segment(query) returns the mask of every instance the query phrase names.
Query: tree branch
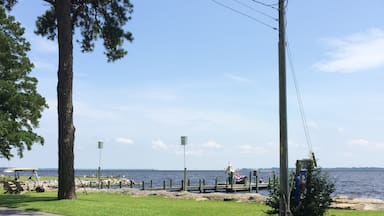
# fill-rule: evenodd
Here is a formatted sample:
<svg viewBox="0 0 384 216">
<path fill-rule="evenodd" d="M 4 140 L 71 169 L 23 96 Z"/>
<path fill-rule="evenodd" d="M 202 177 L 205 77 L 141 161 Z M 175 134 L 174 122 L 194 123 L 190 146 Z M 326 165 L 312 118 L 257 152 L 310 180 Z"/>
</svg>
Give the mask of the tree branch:
<svg viewBox="0 0 384 216">
<path fill-rule="evenodd" d="M 55 4 L 55 0 L 42 0 L 44 1 L 51 4 L 53 7 Z"/>
</svg>

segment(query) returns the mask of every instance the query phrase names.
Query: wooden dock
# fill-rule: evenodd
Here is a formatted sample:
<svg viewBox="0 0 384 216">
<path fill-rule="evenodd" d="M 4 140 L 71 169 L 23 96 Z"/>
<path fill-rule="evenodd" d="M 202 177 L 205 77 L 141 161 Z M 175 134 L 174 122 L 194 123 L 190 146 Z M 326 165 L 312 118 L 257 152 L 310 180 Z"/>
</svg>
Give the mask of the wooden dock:
<svg viewBox="0 0 384 216">
<path fill-rule="evenodd" d="M 265 182 L 259 181 L 257 174 L 257 172 L 251 172 L 249 176 L 245 179 L 243 183 L 235 183 L 235 181 L 229 182 L 230 177 L 226 182 L 219 182 L 219 178 L 217 177 L 207 185 L 205 179 L 199 179 L 197 183 L 195 179 L 193 183 L 189 180 L 184 184 L 184 180 L 180 180 L 175 183 L 172 179 L 164 180 L 161 182 L 155 182 L 155 184 L 152 180 L 145 182 L 143 181 L 139 182 L 135 182 L 131 180 L 127 181 L 113 182 L 108 181 L 106 182 L 101 182 L 98 184 L 93 184 L 99 188 L 115 189 L 122 188 L 134 188 L 142 190 L 152 190 L 179 191 L 185 191 L 198 193 L 221 192 L 256 192 L 267 189 L 271 181 Z M 183 185 L 185 185 L 186 188 L 183 188 Z"/>
<path fill-rule="evenodd" d="M 209 185 L 205 185 L 187 186 L 186 191 L 191 192 L 198 192 L 202 193 L 213 192 L 252 192 L 260 190 L 267 189 L 268 187 L 268 183 L 261 183 L 257 184 L 257 186 L 254 184 L 249 185 L 243 184 L 232 184 L 234 185 L 227 184 Z M 182 188 L 173 188 L 167 190 L 171 191 L 182 191 Z M 165 188 L 159 188 L 158 189 L 162 190 Z M 147 190 L 151 190 L 150 187 L 149 189 L 145 189 Z"/>
<path fill-rule="evenodd" d="M 228 182 L 223 183 L 219 183 L 216 178 L 215 183 L 210 185 L 205 183 L 205 179 L 200 179 L 198 184 L 192 185 L 189 180 L 187 184 L 185 191 L 183 185 L 183 180 L 182 179 L 179 185 L 174 185 L 171 179 L 168 184 L 164 179 L 162 187 L 157 186 L 157 187 L 153 186 L 153 181 L 147 182 L 142 181 L 139 185 L 141 190 L 158 190 L 175 191 L 173 192 L 179 191 L 198 192 L 202 193 L 215 192 L 258 192 L 259 190 L 263 190 L 268 188 L 269 183 L 259 182 L 255 182 L 251 183 L 248 181 L 244 183 L 240 184 L 233 183 L 231 184 Z"/>
</svg>

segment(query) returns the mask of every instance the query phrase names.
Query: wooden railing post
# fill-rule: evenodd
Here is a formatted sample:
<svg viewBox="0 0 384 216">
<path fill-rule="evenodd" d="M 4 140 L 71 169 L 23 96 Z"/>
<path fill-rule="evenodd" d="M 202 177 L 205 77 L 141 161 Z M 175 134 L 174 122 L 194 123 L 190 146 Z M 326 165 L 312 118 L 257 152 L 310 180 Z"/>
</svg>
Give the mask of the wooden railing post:
<svg viewBox="0 0 384 216">
<path fill-rule="evenodd" d="M 256 174 L 255 177 L 255 182 L 256 190 L 255 188 L 257 194 L 259 190 L 258 189 L 258 174 L 256 170 L 255 173 Z"/>
<path fill-rule="evenodd" d="M 252 171 L 250 171 L 249 176 L 249 181 L 248 179 L 249 185 L 249 192 L 252 192 L 252 188 L 253 190 L 252 185 Z"/>
<path fill-rule="evenodd" d="M 233 173 L 232 171 L 230 177 L 231 190 L 233 193 L 234 185 L 234 178 Z"/>
<path fill-rule="evenodd" d="M 216 177 L 215 180 L 215 192 L 219 191 L 218 190 L 218 177 Z"/>
<path fill-rule="evenodd" d="M 206 183 L 205 179 L 203 179 L 203 191 L 205 194 L 205 189 Z"/>
</svg>

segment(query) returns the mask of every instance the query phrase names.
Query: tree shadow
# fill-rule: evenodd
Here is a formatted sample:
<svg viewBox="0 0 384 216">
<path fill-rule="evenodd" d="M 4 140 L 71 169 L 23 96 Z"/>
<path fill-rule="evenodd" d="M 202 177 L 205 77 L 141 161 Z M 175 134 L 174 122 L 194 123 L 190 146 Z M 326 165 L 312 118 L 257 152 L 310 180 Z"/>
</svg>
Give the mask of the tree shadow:
<svg viewBox="0 0 384 216">
<path fill-rule="evenodd" d="M 22 207 L 24 203 L 38 202 L 42 202 L 56 201 L 58 200 L 57 197 L 53 196 L 45 196 L 47 195 L 39 196 L 34 196 L 27 194 L 4 194 L 0 195 L 0 206 L 5 206 L 13 208 Z M 30 209 L 36 211 L 39 209 Z"/>
<path fill-rule="evenodd" d="M 4 215 L 5 216 L 7 215 L 11 216 L 20 215 L 20 216 L 24 215 L 28 216 L 35 215 L 33 212 L 39 211 L 39 209 L 36 209 L 32 208 L 24 210 L 20 209 L 12 208 L 8 208 L 0 207 L 0 215 Z M 43 214 L 46 215 L 55 215 L 53 214 Z M 41 214 L 35 214 L 37 215 L 43 215 Z"/>
</svg>

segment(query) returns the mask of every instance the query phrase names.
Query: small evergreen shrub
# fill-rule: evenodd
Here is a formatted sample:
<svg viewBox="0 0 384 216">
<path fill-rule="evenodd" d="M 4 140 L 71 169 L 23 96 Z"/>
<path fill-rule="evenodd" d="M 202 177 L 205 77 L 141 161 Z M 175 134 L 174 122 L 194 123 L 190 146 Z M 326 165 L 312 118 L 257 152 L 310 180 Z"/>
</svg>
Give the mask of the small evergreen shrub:
<svg viewBox="0 0 384 216">
<path fill-rule="evenodd" d="M 290 201 L 290 207 L 291 213 L 295 216 L 324 216 L 332 201 L 331 194 L 335 191 L 335 187 L 328 174 L 323 172 L 320 168 L 315 168 L 311 165 L 307 165 L 309 166 L 304 167 L 307 171 L 305 182 L 304 184 L 295 184 L 294 178 L 297 178 L 293 173 L 291 176 L 291 181 L 289 181 L 293 183 L 291 186 Z M 277 178 L 271 181 L 269 187 L 269 192 L 270 196 L 265 203 L 273 209 L 266 212 L 269 214 L 279 214 L 280 196 L 280 190 L 279 183 Z M 295 192 L 300 186 L 300 193 L 296 193 L 296 201 L 295 198 Z"/>
</svg>

